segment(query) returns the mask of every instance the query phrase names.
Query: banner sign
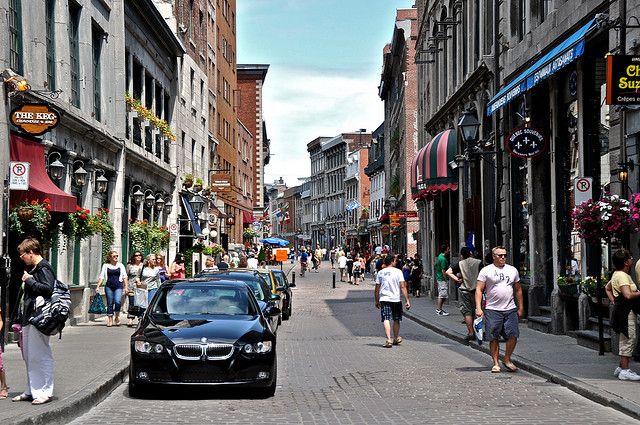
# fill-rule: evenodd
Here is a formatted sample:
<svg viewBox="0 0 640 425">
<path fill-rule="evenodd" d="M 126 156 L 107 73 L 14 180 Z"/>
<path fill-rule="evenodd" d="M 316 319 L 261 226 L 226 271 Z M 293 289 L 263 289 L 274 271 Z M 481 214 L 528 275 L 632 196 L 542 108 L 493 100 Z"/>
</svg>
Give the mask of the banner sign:
<svg viewBox="0 0 640 425">
<path fill-rule="evenodd" d="M 606 103 L 609 105 L 631 105 L 640 104 L 640 56 L 622 55 L 609 55 L 607 58 L 607 84 Z"/>
<path fill-rule="evenodd" d="M 57 126 L 60 118 L 58 113 L 47 104 L 33 103 L 25 103 L 11 111 L 10 118 L 12 124 L 22 130 L 22 131 L 31 135 L 39 135 L 43 134 Z"/>
<path fill-rule="evenodd" d="M 392 220 L 402 219 L 411 218 L 416 218 L 417 216 L 417 211 L 400 211 L 398 212 L 392 213 L 389 215 Z"/>
<path fill-rule="evenodd" d="M 543 153 L 546 149 L 546 140 L 542 132 L 534 128 L 529 127 L 515 128 L 509 135 L 506 141 L 505 146 L 512 156 L 525 159 L 531 159 L 536 157 Z"/>
</svg>

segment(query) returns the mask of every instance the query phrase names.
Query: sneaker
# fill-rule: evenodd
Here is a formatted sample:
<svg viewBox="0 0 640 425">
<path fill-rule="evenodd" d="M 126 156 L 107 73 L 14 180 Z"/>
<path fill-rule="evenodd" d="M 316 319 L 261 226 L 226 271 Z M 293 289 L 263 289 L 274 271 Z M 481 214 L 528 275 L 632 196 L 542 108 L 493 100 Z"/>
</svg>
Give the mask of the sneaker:
<svg viewBox="0 0 640 425">
<path fill-rule="evenodd" d="M 620 373 L 622 370 L 622 368 L 621 367 L 617 367 L 614 371 L 614 376 L 617 377 L 618 377 Z"/>
<path fill-rule="evenodd" d="M 621 370 L 617 378 L 621 380 L 640 381 L 640 376 L 630 369 L 624 369 L 622 370 Z"/>
<path fill-rule="evenodd" d="M 438 309 L 435 310 L 437 315 L 441 315 L 442 314 L 442 310 Z"/>
<path fill-rule="evenodd" d="M 448 316 L 449 314 L 449 313 L 443 310 L 437 310 L 437 314 L 441 316 Z"/>
</svg>

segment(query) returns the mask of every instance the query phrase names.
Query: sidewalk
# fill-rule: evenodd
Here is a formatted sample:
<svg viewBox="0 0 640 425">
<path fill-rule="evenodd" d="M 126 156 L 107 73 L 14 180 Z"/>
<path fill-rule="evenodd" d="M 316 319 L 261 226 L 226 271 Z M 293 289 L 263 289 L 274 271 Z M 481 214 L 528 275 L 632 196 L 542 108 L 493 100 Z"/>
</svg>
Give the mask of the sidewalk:
<svg viewBox="0 0 640 425">
<path fill-rule="evenodd" d="M 129 353 L 129 338 L 134 329 L 125 326 L 106 328 L 106 316 L 97 321 L 64 328 L 61 341 L 57 336 L 50 338 L 54 356 L 55 379 L 53 401 L 44 405 L 34 406 L 27 402 L 11 402 L 10 398 L 0 401 L 0 424 L 64 424 L 81 415 L 103 399 L 126 378 Z M 19 347 L 15 344 L 9 344 L 5 346 L 4 363 L 11 397 L 20 394 L 24 389 L 26 382 L 26 371 Z"/>
<path fill-rule="evenodd" d="M 527 323 L 520 323 L 520 337 L 512 359 L 518 367 L 566 387 L 575 392 L 598 403 L 614 408 L 636 418 L 640 418 L 640 382 L 621 381 L 614 377 L 613 372 L 618 364 L 619 356 L 608 353 L 599 357 L 598 352 L 578 345 L 575 339 L 567 336 L 546 334 L 528 328 Z M 411 309 L 404 312 L 407 317 L 428 328 L 446 337 L 489 354 L 489 348 L 487 342 L 480 346 L 476 341 L 468 343 L 463 339 L 467 333 L 465 325 L 461 323 L 462 317 L 455 301 L 444 306 L 450 316 L 439 316 L 435 314 L 436 302 L 426 295 L 419 298 L 411 297 Z M 631 367 L 638 372 L 640 365 L 632 361 Z M 491 370 L 491 359 L 487 356 L 487 371 Z M 366 283 L 371 283 L 370 276 Z M 504 349 L 503 342 L 500 349 Z"/>
</svg>

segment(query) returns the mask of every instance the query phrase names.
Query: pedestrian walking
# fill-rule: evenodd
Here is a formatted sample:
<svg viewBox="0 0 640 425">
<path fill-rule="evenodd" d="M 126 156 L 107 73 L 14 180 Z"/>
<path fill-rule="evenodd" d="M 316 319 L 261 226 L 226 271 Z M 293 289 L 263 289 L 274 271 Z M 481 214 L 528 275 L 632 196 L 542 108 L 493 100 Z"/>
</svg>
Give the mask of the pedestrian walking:
<svg viewBox="0 0 640 425">
<path fill-rule="evenodd" d="M 3 345 L 0 345 L 0 399 L 6 399 L 8 396 L 8 392 L 9 388 L 7 385 L 6 376 L 4 368 L 3 357 Z M 2 318 L 2 310 L 0 305 L 0 335 L 4 335 L 4 324 Z"/>
<path fill-rule="evenodd" d="M 423 274 L 423 267 L 421 261 L 417 258 L 415 258 L 412 264 L 410 275 L 411 277 L 411 282 L 414 296 L 419 298 L 421 294 L 421 286 Z"/>
<path fill-rule="evenodd" d="M 403 311 L 403 305 L 401 299 L 401 294 L 405 300 L 404 308 L 410 309 L 410 302 L 406 285 L 401 270 L 395 268 L 394 256 L 387 255 L 384 260 L 382 268 L 377 274 L 375 290 L 375 307 L 381 310 L 381 317 L 386 338 L 384 345 L 385 348 L 390 348 L 394 345 L 398 345 L 402 343 L 403 339 L 400 335 L 400 323 L 402 319 Z M 393 339 L 391 339 L 391 334 L 392 328 L 391 321 L 393 321 Z"/>
<path fill-rule="evenodd" d="M 491 373 L 497 373 L 501 371 L 499 363 L 499 339 L 502 334 L 507 339 L 505 352 L 503 360 L 503 364 L 508 371 L 513 372 L 517 371 L 516 367 L 511 361 L 512 354 L 516 346 L 519 335 L 518 319 L 523 316 L 524 308 L 522 290 L 518 270 L 514 267 L 506 263 L 506 249 L 500 245 L 492 249 L 493 263 L 482 268 L 477 278 L 475 295 L 476 307 L 476 315 L 480 317 L 484 316 L 485 326 L 485 336 L 490 342 L 490 351 L 493 362 Z M 481 306 L 483 291 L 486 299 L 485 311 Z"/>
<path fill-rule="evenodd" d="M 158 272 L 160 280 L 160 283 L 162 283 L 168 279 L 170 275 L 169 275 L 167 270 L 165 261 L 165 257 L 163 254 L 157 253 L 156 254 L 156 267 L 158 267 Z"/>
<path fill-rule="evenodd" d="M 205 266 L 203 270 L 201 271 L 206 272 L 218 271 L 218 269 L 215 264 L 215 260 L 211 256 L 207 256 L 205 260 Z"/>
<path fill-rule="evenodd" d="M 359 285 L 359 281 L 361 274 L 362 269 L 363 271 L 362 263 L 360 257 L 356 257 L 353 262 L 352 270 L 353 278 L 353 282 L 355 285 Z"/>
<path fill-rule="evenodd" d="M 186 270 L 184 256 L 182 253 L 178 252 L 175 257 L 169 269 L 169 273 L 170 279 L 184 279 L 186 276 Z"/>
<path fill-rule="evenodd" d="M 348 282 L 352 285 L 353 267 L 354 261 L 352 255 L 353 254 L 348 253 L 346 259 L 347 257 L 346 264 L 346 270 L 348 278 Z"/>
<path fill-rule="evenodd" d="M 111 250 L 107 258 L 108 262 L 103 264 L 99 275 L 95 291 L 97 296 L 99 296 L 99 289 L 102 283 L 104 282 L 107 305 L 107 327 L 111 327 L 114 324 L 120 327 L 120 315 L 121 305 L 123 297 L 123 293 L 128 293 L 128 279 L 127 272 L 124 265 L 118 260 L 119 258 L 117 251 Z"/>
<path fill-rule="evenodd" d="M 331 266 L 332 269 L 335 269 L 336 255 L 336 249 L 337 248 L 333 247 L 330 252 L 330 256 Z"/>
<path fill-rule="evenodd" d="M 633 263 L 633 258 L 627 249 L 619 249 L 612 255 L 612 262 L 615 270 L 610 280 L 605 287 L 606 294 L 613 304 L 611 327 L 619 336 L 619 365 L 614 371 L 614 376 L 621 380 L 640 381 L 640 375 L 630 369 L 630 361 L 637 343 L 637 313 L 640 313 L 640 293 L 629 273 Z"/>
<path fill-rule="evenodd" d="M 435 272 L 438 296 L 437 303 L 436 314 L 443 316 L 449 316 L 448 312 L 444 311 L 443 307 L 444 303 L 448 298 L 448 284 L 445 279 L 445 275 L 446 271 L 449 267 L 447 257 L 450 251 L 448 244 L 441 244 L 440 251 L 435 266 Z"/>
<path fill-rule="evenodd" d="M 146 257 L 144 265 L 142 269 L 141 276 L 142 282 L 141 287 L 147 290 L 147 299 L 149 303 L 160 285 L 159 269 L 156 265 L 156 258 L 155 254 L 150 254 Z"/>
<path fill-rule="evenodd" d="M 341 252 L 338 258 L 338 266 L 340 273 L 340 281 L 343 282 L 346 276 L 347 258 L 344 254 L 344 252 Z"/>
<path fill-rule="evenodd" d="M 479 271 L 483 268 L 482 261 L 473 257 L 468 247 L 462 247 L 460 253 L 462 260 L 448 269 L 445 274 L 458 285 L 459 294 L 460 300 L 459 307 L 464 319 L 467 329 L 467 336 L 464 338 L 469 341 L 474 339 L 475 335 L 473 324 L 476 307 L 475 294 Z"/>
<path fill-rule="evenodd" d="M 49 344 L 50 337 L 42 333 L 28 321 L 36 314 L 36 304 L 51 298 L 54 288 L 56 278 L 55 273 L 50 263 L 42 257 L 41 244 L 37 239 L 27 238 L 20 243 L 17 248 L 20 258 L 24 263 L 29 271 L 24 271 L 22 276 L 23 308 L 19 323 L 22 327 L 22 353 L 27 372 L 27 384 L 24 392 L 12 398 L 12 401 L 31 401 L 35 406 L 51 401 L 54 387 L 54 361 L 51 348 Z"/>
<path fill-rule="evenodd" d="M 222 271 L 227 270 L 230 268 L 229 261 L 229 256 L 225 254 L 217 265 L 218 269 Z"/>
<path fill-rule="evenodd" d="M 324 251 L 323 250 L 320 246 L 321 245 L 317 244 L 317 247 L 314 253 L 314 258 L 318 261 L 314 264 L 314 268 L 316 272 L 319 272 L 319 269 L 324 255 Z"/>
<path fill-rule="evenodd" d="M 129 306 L 129 309 L 135 305 L 135 288 L 139 287 L 141 283 L 142 260 L 143 256 L 141 252 L 135 251 L 130 258 L 126 267 L 126 271 L 128 280 L 128 287 L 127 294 Z M 137 317 L 129 313 L 127 315 L 127 327 L 133 327 L 133 320 Z"/>
<path fill-rule="evenodd" d="M 247 267 L 251 269 L 257 269 L 258 267 L 258 259 L 256 258 L 254 253 L 250 253 L 249 256 L 249 258 L 247 260 Z"/>
</svg>

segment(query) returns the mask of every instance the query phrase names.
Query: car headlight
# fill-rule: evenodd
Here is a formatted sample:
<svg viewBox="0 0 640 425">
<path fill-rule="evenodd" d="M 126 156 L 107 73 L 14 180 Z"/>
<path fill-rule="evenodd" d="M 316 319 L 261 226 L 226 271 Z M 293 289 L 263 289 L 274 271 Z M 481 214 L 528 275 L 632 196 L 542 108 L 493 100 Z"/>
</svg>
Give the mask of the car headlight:
<svg viewBox="0 0 640 425">
<path fill-rule="evenodd" d="M 164 348 L 161 344 L 157 344 L 151 343 L 147 341 L 134 341 L 134 347 L 136 352 L 148 354 L 150 353 L 154 353 L 158 354 L 163 352 Z"/>
<path fill-rule="evenodd" d="M 245 344 L 242 350 L 246 353 L 256 353 L 261 354 L 270 352 L 272 348 L 272 341 L 265 341 L 252 344 Z"/>
</svg>

